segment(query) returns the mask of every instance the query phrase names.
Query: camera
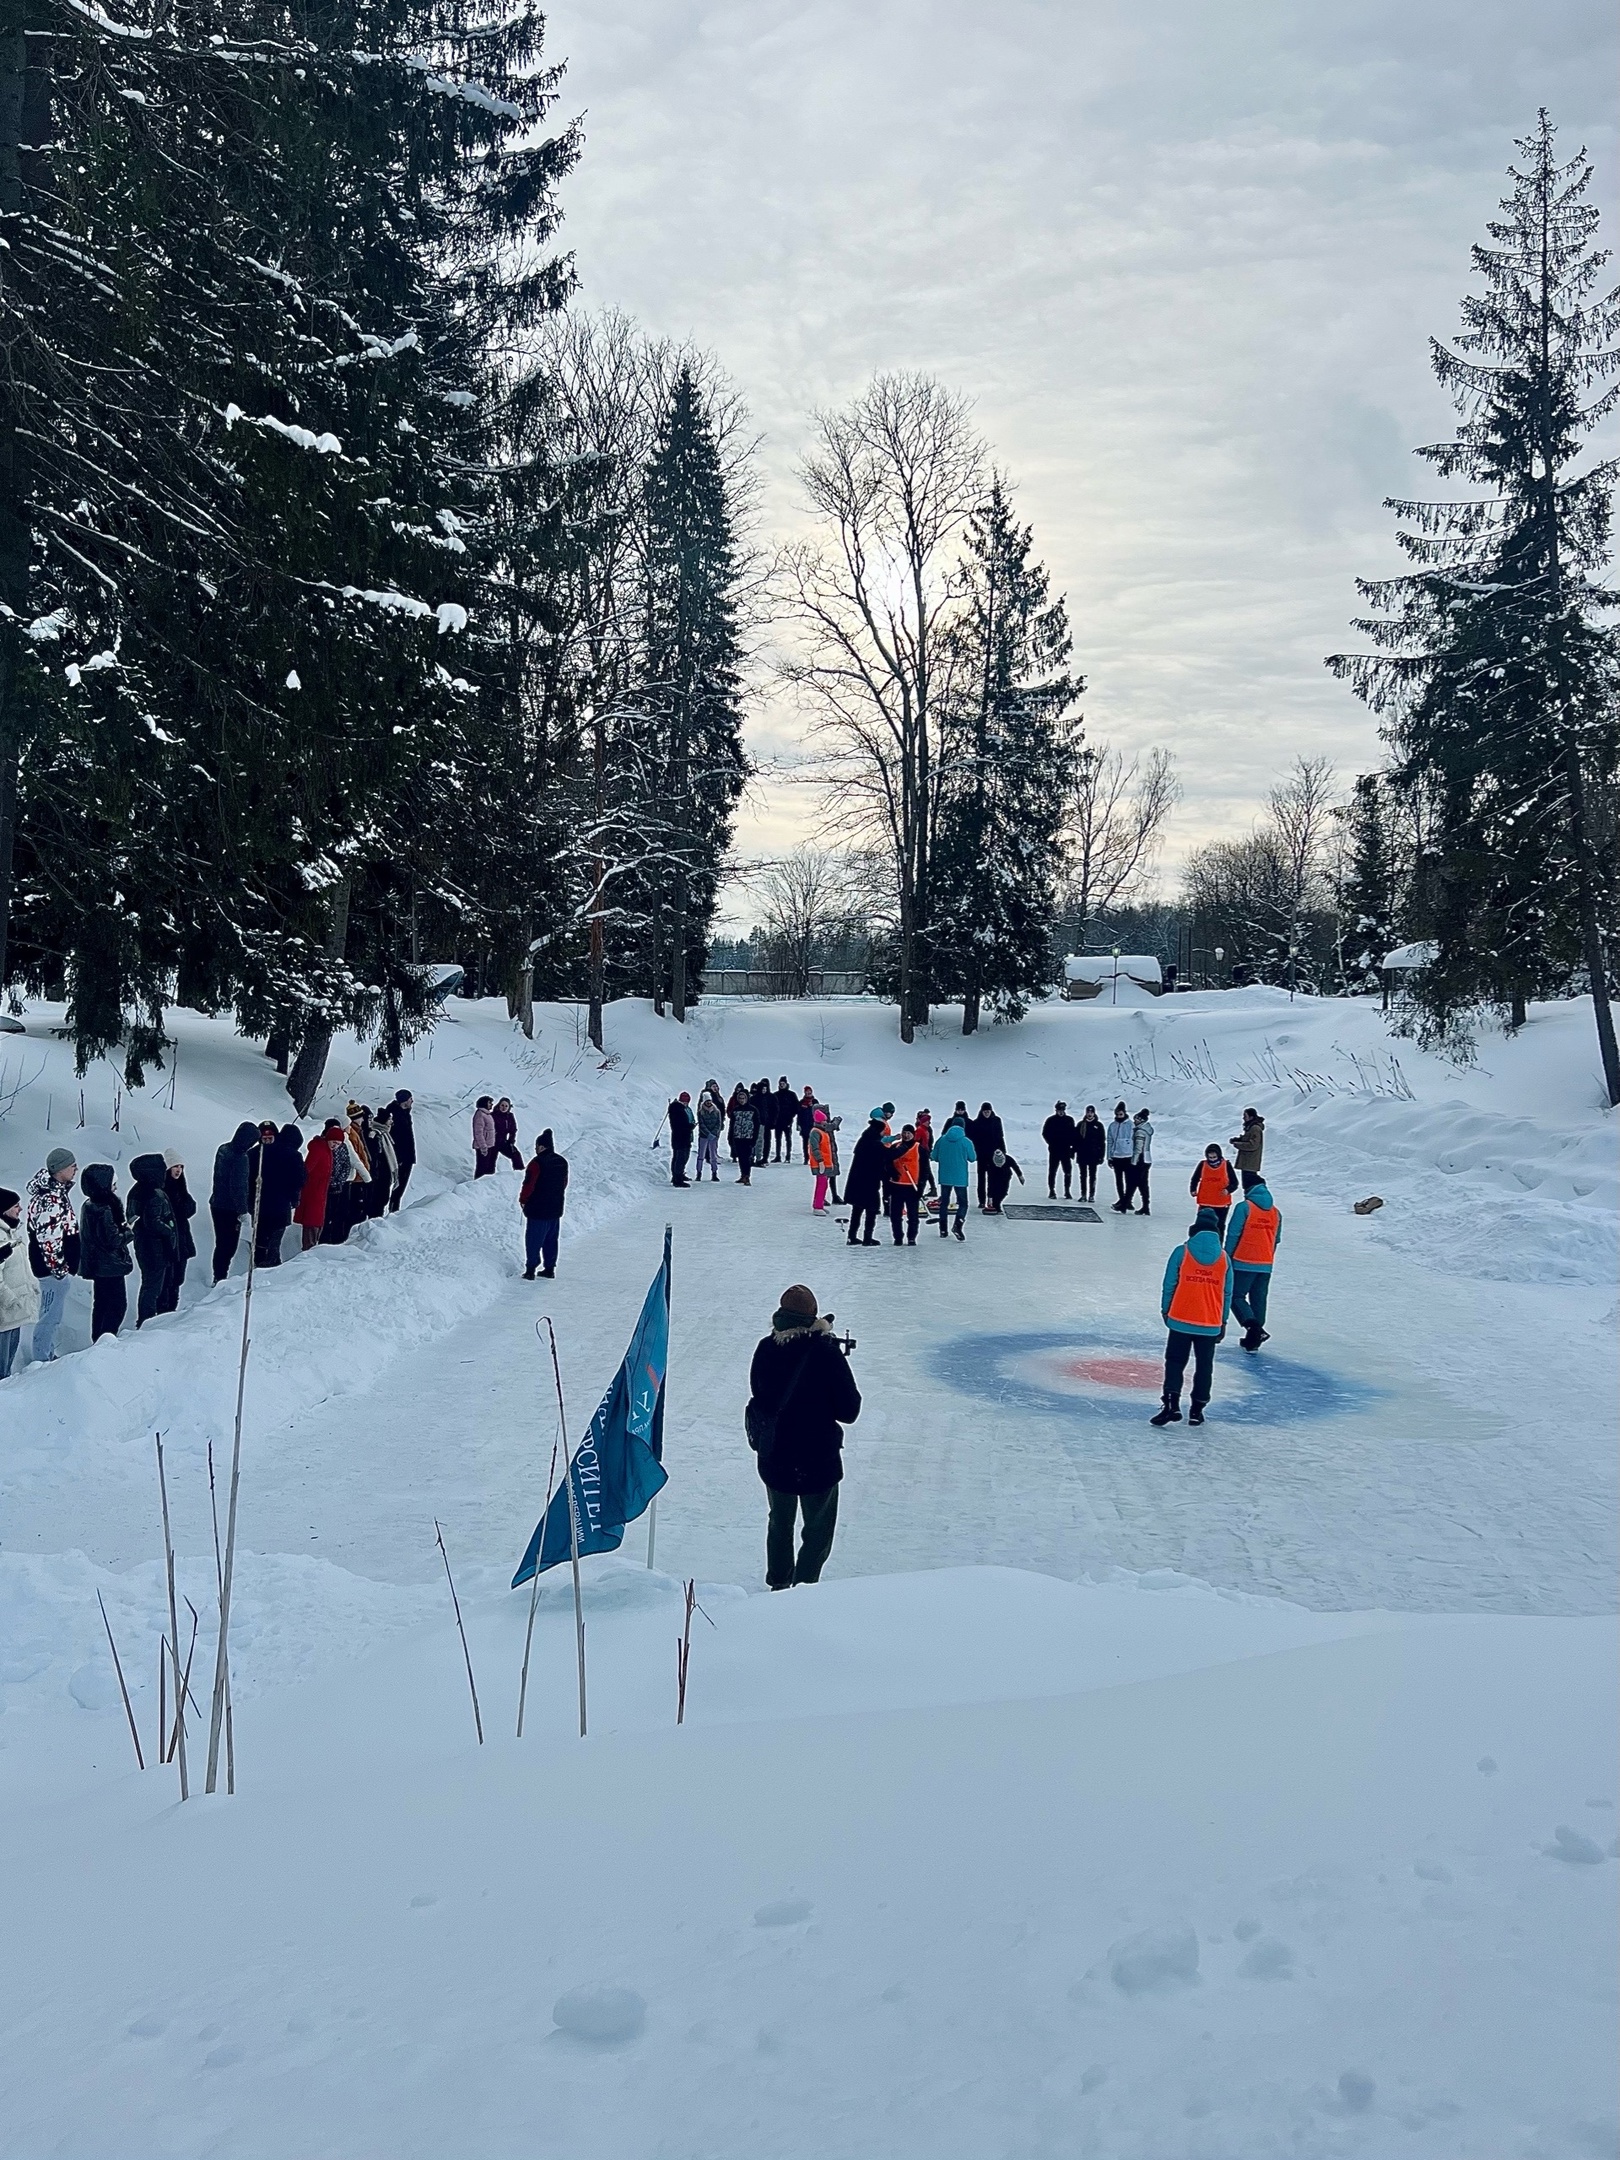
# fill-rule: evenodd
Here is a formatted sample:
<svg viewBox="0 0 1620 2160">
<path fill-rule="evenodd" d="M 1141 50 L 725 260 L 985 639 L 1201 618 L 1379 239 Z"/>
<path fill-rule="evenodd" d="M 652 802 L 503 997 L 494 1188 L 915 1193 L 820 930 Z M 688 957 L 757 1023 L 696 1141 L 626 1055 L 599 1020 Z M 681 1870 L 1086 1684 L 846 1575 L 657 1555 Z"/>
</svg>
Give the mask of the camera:
<svg viewBox="0 0 1620 2160">
<path fill-rule="evenodd" d="M 847 1358 L 858 1345 L 856 1338 L 846 1332 L 842 1337 L 834 1331 L 833 1340 Z M 835 1314 L 828 1312 L 822 1316 L 826 1321 L 830 1329 L 834 1326 Z"/>
</svg>

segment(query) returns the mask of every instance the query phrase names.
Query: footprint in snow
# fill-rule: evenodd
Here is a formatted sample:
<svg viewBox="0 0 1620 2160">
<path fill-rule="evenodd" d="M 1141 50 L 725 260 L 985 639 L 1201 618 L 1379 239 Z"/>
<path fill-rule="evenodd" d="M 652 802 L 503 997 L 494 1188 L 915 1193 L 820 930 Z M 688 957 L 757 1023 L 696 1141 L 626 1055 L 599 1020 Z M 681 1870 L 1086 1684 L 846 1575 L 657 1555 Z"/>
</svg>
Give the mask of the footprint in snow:
<svg viewBox="0 0 1620 2160">
<path fill-rule="evenodd" d="M 1413 1867 L 1413 1874 L 1423 1880 L 1443 1884 L 1450 1884 L 1453 1878 L 1449 1870 L 1440 1863 L 1432 1861 L 1417 1861 Z"/>
<path fill-rule="evenodd" d="M 1338 2101 L 1344 2111 L 1352 2113 L 1364 2112 L 1371 2105 L 1376 2089 L 1373 2079 L 1361 2070 L 1352 2068 L 1342 2072 L 1337 2082 Z"/>
<path fill-rule="evenodd" d="M 237 2046 L 227 2044 L 212 2049 L 204 2058 L 204 2067 L 215 2069 L 231 2067 L 242 2061 L 244 2050 Z"/>
<path fill-rule="evenodd" d="M 1601 1864 L 1604 1858 L 1602 1850 L 1593 1840 L 1569 1826 L 1556 1826 L 1553 1843 L 1542 1848 L 1545 1855 L 1573 1864 L 1592 1865 Z"/>
<path fill-rule="evenodd" d="M 1251 1941 L 1262 1932 L 1260 1923 L 1252 1919 L 1243 1919 L 1234 1924 L 1232 1931 L 1233 1935 L 1238 1941 L 1245 1942 Z"/>
<path fill-rule="evenodd" d="M 559 1997 L 552 2012 L 556 2027 L 573 2038 L 599 2045 L 619 2043 L 636 2037 L 645 2027 L 647 2005 L 641 1996 L 629 1988 L 601 1985 L 578 1987 Z"/>
<path fill-rule="evenodd" d="M 809 1899 L 791 1897 L 769 1902 L 757 1908 L 753 1916 L 755 1927 L 772 1928 L 792 1926 L 808 1920 L 813 1909 Z"/>
<path fill-rule="evenodd" d="M 1480 1758 L 1476 1766 L 1479 1771 L 1486 1775 L 1495 1775 L 1498 1769 L 1498 1764 L 1494 1758 L 1488 1755 Z"/>
<path fill-rule="evenodd" d="M 154 2038 L 163 2034 L 167 2028 L 167 2020 L 154 2013 L 148 2013 L 133 2021 L 126 2029 L 129 2036 L 141 2038 Z"/>
<path fill-rule="evenodd" d="M 1144 1931 L 1113 1945 L 1108 1954 L 1109 1971 L 1114 1984 L 1124 1993 L 1131 1996 L 1198 1982 L 1199 1973 L 1199 1945 L 1196 1933 L 1188 1924 Z"/>
<path fill-rule="evenodd" d="M 437 1903 L 436 1894 L 428 1893 L 421 1893 L 411 1897 L 410 1904 L 412 1909 L 422 1909 L 430 1907 Z"/>
<path fill-rule="evenodd" d="M 1294 1975 L 1293 1953 L 1289 1946 L 1276 1938 L 1263 1938 L 1255 1942 L 1237 1968 L 1241 1977 L 1264 1981 L 1290 1980 Z"/>
</svg>

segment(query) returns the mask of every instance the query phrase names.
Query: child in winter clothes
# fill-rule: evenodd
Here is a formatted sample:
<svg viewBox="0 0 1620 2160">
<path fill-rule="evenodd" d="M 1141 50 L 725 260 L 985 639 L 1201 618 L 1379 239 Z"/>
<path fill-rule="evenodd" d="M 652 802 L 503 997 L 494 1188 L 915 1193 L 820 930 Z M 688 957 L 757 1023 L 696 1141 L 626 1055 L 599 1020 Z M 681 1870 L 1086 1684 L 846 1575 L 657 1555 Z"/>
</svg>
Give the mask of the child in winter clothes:
<svg viewBox="0 0 1620 2160">
<path fill-rule="evenodd" d="M 40 1309 L 39 1283 L 30 1266 L 27 1231 L 22 1219 L 22 1196 L 8 1189 L 0 1188 L 0 1381 L 10 1376 L 24 1326 L 34 1324 Z"/>
<path fill-rule="evenodd" d="M 1021 1166 L 1005 1150 L 998 1149 L 993 1152 L 987 1175 L 988 1202 L 986 1212 L 998 1215 L 1002 1213 L 1002 1205 L 1010 1188 L 1012 1177 L 1016 1175 L 1020 1183 L 1024 1182 Z"/>
<path fill-rule="evenodd" d="M 818 1107 L 813 1114 L 813 1124 L 810 1139 L 810 1166 L 814 1173 L 813 1212 L 824 1215 L 827 1211 L 827 1195 L 833 1172 L 833 1148 L 825 1110 Z"/>
<path fill-rule="evenodd" d="M 700 1183 L 705 1163 L 710 1168 L 711 1182 L 718 1182 L 718 1142 L 725 1123 L 725 1108 L 714 1082 L 707 1082 L 700 1096 L 697 1107 L 697 1148 L 695 1178 Z"/>
</svg>

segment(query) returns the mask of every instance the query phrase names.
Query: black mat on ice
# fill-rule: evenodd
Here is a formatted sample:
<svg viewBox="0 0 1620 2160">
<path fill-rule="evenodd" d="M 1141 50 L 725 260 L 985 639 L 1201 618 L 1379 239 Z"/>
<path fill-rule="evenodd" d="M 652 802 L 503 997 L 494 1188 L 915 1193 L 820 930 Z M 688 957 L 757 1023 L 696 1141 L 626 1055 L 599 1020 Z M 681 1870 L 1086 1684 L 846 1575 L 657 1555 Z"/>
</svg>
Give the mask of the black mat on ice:
<svg viewBox="0 0 1620 2160">
<path fill-rule="evenodd" d="M 1100 1223 L 1100 1214 L 1089 1205 L 1079 1204 L 1070 1205 L 1045 1203 L 1014 1202 L 1009 1200 L 1003 1204 L 1001 1212 L 1006 1218 L 1050 1222 L 1065 1221 L 1095 1224 Z"/>
</svg>

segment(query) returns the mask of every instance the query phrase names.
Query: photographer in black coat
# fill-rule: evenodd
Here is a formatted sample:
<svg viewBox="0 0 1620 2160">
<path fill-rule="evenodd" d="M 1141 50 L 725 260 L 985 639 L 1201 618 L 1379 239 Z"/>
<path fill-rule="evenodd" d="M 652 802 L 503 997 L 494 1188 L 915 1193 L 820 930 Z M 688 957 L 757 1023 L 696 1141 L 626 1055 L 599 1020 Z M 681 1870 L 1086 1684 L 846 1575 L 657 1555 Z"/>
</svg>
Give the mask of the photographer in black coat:
<svg viewBox="0 0 1620 2160">
<path fill-rule="evenodd" d="M 817 1581 L 833 1544 L 841 1469 L 842 1426 L 858 1418 L 862 1401 L 846 1356 L 827 1319 L 819 1318 L 814 1294 L 802 1284 L 784 1290 L 769 1334 L 758 1343 L 751 1365 L 747 1429 L 768 1494 L 767 1585 L 772 1591 Z M 803 1530 L 796 1562 L 793 1551 L 796 1518 L 802 1509 Z"/>
</svg>

